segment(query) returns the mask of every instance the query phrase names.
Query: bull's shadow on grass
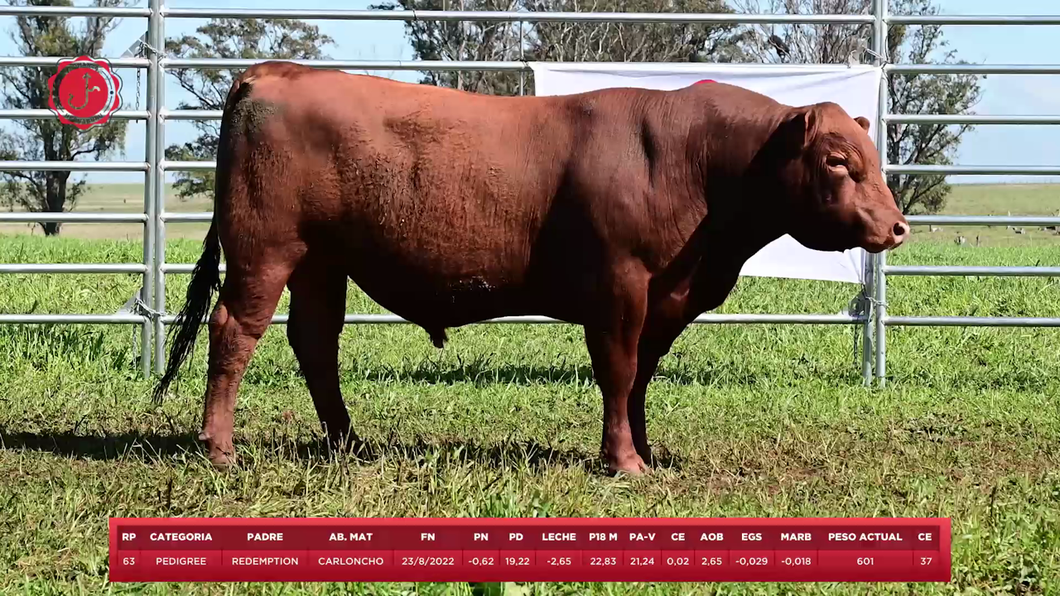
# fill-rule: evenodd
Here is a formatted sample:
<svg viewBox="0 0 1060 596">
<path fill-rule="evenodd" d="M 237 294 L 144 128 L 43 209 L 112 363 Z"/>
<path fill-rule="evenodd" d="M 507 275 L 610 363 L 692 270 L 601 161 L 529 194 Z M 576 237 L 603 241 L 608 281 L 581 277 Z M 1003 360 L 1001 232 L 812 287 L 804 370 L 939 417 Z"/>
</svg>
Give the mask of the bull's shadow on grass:
<svg viewBox="0 0 1060 596">
<path fill-rule="evenodd" d="M 164 458 L 196 453 L 201 450 L 197 433 L 185 433 L 177 435 L 146 434 L 138 433 L 122 433 L 114 435 L 93 436 L 79 435 L 70 432 L 58 433 L 13 433 L 0 426 L 0 449 L 19 451 L 38 451 L 69 457 L 107 460 L 146 457 L 159 457 Z"/>
<path fill-rule="evenodd" d="M 393 436 L 385 440 L 368 439 L 344 452 L 335 451 L 323 440 L 308 440 L 273 436 L 249 438 L 249 443 L 237 441 L 236 446 L 242 466 L 259 457 L 330 462 L 346 457 L 369 465 L 384 459 L 401 459 L 414 462 L 429 458 L 439 458 L 451 464 L 474 463 L 497 469 L 541 469 L 552 466 L 579 467 L 593 473 L 603 473 L 603 466 L 598 454 L 583 450 L 546 446 L 535 441 L 509 442 L 485 446 L 471 441 L 453 440 L 433 441 L 422 436 L 405 442 Z M 194 432 L 171 435 L 138 432 L 98 436 L 79 435 L 71 432 L 47 433 L 10 432 L 0 427 L 0 449 L 46 452 L 65 457 L 96 460 L 164 460 L 180 457 L 205 458 L 205 449 Z M 679 469 L 680 461 L 664 450 L 656 450 L 653 467 Z"/>
<path fill-rule="evenodd" d="M 473 442 L 450 440 L 438 442 L 430 442 L 421 437 L 410 443 L 402 442 L 392 435 L 387 441 L 368 440 L 349 450 L 357 458 L 367 462 L 377 461 L 384 457 L 391 458 L 399 455 L 408 460 L 414 461 L 432 454 L 447 454 L 451 461 L 476 463 L 498 468 L 522 468 L 539 469 L 554 465 L 565 467 L 580 467 L 590 472 L 603 472 L 603 463 L 598 453 L 568 448 L 559 448 L 542 445 L 535 441 L 507 441 L 501 444 L 486 446 L 478 445 Z M 664 449 L 657 449 L 653 456 L 653 467 L 680 469 L 680 461 Z"/>
<path fill-rule="evenodd" d="M 193 454 L 201 450 L 201 444 L 197 439 L 197 433 L 192 432 L 173 435 L 167 435 L 154 433 L 146 434 L 137 432 L 98 436 L 79 435 L 72 432 L 40 433 L 12 432 L 0 427 L 0 448 L 8 450 L 19 450 L 48 452 L 63 456 L 83 459 L 104 460 L 116 460 L 125 458 L 152 457 L 166 458 L 188 454 Z"/>
<path fill-rule="evenodd" d="M 387 383 L 401 382 L 408 383 L 450 384 L 467 383 L 482 385 L 493 384 L 529 384 L 595 382 L 592 369 L 588 364 L 577 364 L 564 361 L 556 365 L 497 364 L 487 359 L 477 359 L 466 362 L 452 363 L 429 360 L 419 362 L 412 366 L 395 367 L 383 365 L 375 365 L 370 361 L 360 361 L 342 368 L 343 378 L 372 382 Z"/>
<path fill-rule="evenodd" d="M 359 360 L 353 363 L 345 363 L 340 370 L 344 381 L 383 383 L 418 383 L 448 385 L 466 383 L 476 385 L 596 384 L 591 366 L 586 363 L 572 363 L 566 360 L 554 365 L 514 364 L 498 364 L 485 359 L 457 363 L 429 361 L 398 367 L 374 364 L 370 361 Z M 680 386 L 711 385 L 720 382 L 727 385 L 751 386 L 763 381 L 768 372 L 724 363 L 708 366 L 691 367 L 677 363 L 663 363 L 655 373 L 652 382 L 664 382 Z M 851 366 L 846 368 L 816 367 L 807 369 L 802 375 L 840 386 L 846 384 L 853 386 L 861 383 L 860 373 Z M 805 367 L 805 362 L 799 360 L 794 368 Z M 791 381 L 791 371 L 785 374 L 785 381 Z"/>
</svg>

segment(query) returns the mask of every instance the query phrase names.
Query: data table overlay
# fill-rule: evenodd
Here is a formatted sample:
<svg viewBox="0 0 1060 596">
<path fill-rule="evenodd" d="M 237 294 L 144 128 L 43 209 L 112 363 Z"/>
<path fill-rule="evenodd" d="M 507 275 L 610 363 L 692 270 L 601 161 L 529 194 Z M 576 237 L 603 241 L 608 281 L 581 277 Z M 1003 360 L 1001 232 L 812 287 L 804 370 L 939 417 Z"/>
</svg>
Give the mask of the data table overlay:
<svg viewBox="0 0 1060 596">
<path fill-rule="evenodd" d="M 428 581 L 490 582 L 495 581 L 672 581 L 695 582 L 790 581 L 949 582 L 951 577 L 951 522 L 949 518 L 111 518 L 109 526 L 110 582 L 286 581 L 403 582 Z"/>
</svg>

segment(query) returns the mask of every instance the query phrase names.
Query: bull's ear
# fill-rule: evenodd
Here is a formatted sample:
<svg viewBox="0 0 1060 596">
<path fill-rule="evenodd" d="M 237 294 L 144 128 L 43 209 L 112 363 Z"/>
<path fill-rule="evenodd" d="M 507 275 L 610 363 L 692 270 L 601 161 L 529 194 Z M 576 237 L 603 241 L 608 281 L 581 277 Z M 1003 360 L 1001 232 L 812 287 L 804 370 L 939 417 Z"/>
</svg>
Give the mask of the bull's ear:
<svg viewBox="0 0 1060 596">
<path fill-rule="evenodd" d="M 815 128 L 817 116 L 812 107 L 808 106 L 795 109 L 781 128 L 785 146 L 792 152 L 796 153 L 801 152 L 809 146 L 815 134 Z"/>
<path fill-rule="evenodd" d="M 854 119 L 867 133 L 870 129 L 870 121 L 866 118 L 862 116 L 859 116 Z"/>
</svg>

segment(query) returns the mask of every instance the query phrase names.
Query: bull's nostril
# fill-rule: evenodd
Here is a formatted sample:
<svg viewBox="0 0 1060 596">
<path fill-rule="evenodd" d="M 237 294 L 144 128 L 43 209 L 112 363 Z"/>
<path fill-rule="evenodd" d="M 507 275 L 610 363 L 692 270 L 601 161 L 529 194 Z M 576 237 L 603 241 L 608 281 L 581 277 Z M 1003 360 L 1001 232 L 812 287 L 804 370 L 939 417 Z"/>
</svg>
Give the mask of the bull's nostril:
<svg viewBox="0 0 1060 596">
<path fill-rule="evenodd" d="M 896 222 L 893 227 L 893 235 L 896 237 L 901 238 L 907 235 L 910 231 L 909 227 L 906 223 L 902 222 Z"/>
</svg>

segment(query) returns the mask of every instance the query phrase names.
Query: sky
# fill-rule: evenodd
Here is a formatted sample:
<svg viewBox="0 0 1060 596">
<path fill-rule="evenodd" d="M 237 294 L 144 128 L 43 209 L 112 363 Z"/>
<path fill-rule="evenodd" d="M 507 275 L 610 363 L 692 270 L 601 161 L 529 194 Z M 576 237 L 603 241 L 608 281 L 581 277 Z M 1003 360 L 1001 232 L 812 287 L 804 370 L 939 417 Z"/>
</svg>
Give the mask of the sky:
<svg viewBox="0 0 1060 596">
<path fill-rule="evenodd" d="M 1060 26 L 946 26 L 943 33 L 959 58 L 973 63 L 992 64 L 1031 64 L 1056 63 L 1055 54 L 1043 48 L 1055 47 Z M 977 126 L 965 134 L 955 162 L 962 165 L 1060 165 L 1060 147 L 1053 126 Z M 978 114 L 1001 115 L 1060 114 L 1060 77 L 1048 75 L 991 75 L 981 82 L 982 98 L 974 110 Z M 327 52 L 334 58 L 356 60 L 412 60 L 412 50 L 405 38 L 402 22 L 315 21 L 322 31 L 336 40 Z M 146 29 L 146 18 L 129 18 L 122 21 L 109 36 L 103 50 L 106 57 L 119 57 Z M 171 0 L 167 5 L 174 8 L 207 7 L 240 8 L 291 8 L 291 0 Z M 998 14 L 997 0 L 938 0 L 937 4 L 943 14 Z M 1016 0 L 1005 4 L 1005 14 L 1060 15 L 1060 3 L 1056 0 Z M 143 122 L 130 122 L 124 154 L 113 159 L 144 160 L 145 126 Z M 298 8 L 313 9 L 339 8 L 364 9 L 374 0 L 300 0 Z M 134 69 L 116 69 L 123 82 L 122 92 L 124 107 L 137 110 L 136 73 Z M 189 122 L 171 122 L 166 125 L 166 145 L 192 140 L 196 131 Z M 200 19 L 166 19 L 167 39 L 191 33 L 207 21 Z M 85 173 L 90 182 L 142 182 L 144 175 L 136 173 Z M 0 17 L 0 25 L 5 32 L 0 38 L 0 55 L 14 55 L 16 51 L 9 32 L 15 23 L 12 17 Z M 166 108 L 173 109 L 188 96 L 175 84 L 173 77 L 167 77 Z M 1019 182 L 1045 179 L 1033 178 L 966 176 L 952 178 L 953 182 Z M 417 72 L 375 72 L 380 75 L 415 81 Z M 144 76 L 141 80 L 139 109 L 145 109 Z"/>
</svg>

